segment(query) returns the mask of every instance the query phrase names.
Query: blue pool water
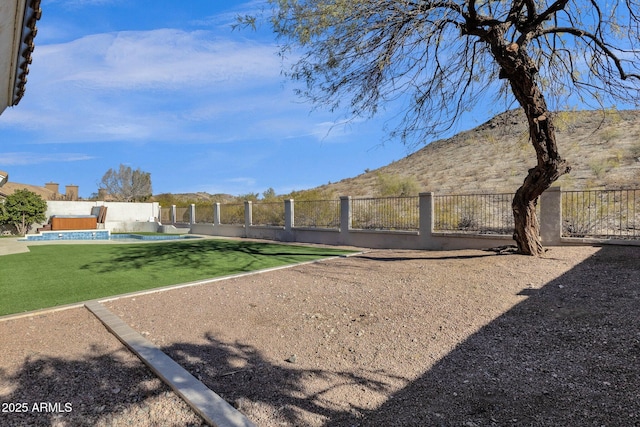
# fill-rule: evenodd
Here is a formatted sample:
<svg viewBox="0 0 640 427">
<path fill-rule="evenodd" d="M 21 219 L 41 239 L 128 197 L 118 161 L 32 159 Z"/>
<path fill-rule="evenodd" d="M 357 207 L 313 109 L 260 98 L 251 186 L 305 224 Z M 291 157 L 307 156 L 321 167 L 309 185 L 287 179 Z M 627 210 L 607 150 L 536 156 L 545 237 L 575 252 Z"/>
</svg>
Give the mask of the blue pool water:
<svg viewBox="0 0 640 427">
<path fill-rule="evenodd" d="M 179 234 L 173 235 L 149 235 L 127 234 L 111 234 L 109 230 L 72 230 L 68 231 L 44 231 L 36 235 L 28 235 L 22 240 L 31 241 L 48 241 L 71 240 L 120 240 L 129 241 L 140 240 L 149 241 L 174 240 L 194 238 L 199 238 L 196 236 Z"/>
</svg>

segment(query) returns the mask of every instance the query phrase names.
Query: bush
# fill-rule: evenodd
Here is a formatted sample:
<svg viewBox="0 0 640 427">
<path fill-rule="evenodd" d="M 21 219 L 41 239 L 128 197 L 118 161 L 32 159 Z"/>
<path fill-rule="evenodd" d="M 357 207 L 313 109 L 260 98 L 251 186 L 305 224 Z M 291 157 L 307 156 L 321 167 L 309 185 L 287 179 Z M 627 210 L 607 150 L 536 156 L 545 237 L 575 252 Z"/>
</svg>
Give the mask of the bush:
<svg viewBox="0 0 640 427">
<path fill-rule="evenodd" d="M 45 213 L 47 209 L 47 203 L 37 194 L 25 189 L 21 189 L 6 197 L 6 198 L 0 206 L 0 223 L 12 225 L 16 228 L 19 235 L 25 235 L 31 228 L 34 223 L 43 223 L 46 219 Z"/>
<path fill-rule="evenodd" d="M 419 194 L 419 183 L 412 177 L 404 177 L 382 173 L 377 174 L 379 193 L 381 197 L 406 196 L 413 196 Z"/>
</svg>

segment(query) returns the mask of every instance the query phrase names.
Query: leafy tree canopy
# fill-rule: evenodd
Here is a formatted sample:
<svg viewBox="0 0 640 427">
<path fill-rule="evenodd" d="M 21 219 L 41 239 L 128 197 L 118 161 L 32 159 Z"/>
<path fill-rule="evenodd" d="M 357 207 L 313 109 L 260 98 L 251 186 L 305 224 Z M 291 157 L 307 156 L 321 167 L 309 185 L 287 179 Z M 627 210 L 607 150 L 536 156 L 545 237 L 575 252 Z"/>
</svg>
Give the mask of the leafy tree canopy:
<svg viewBox="0 0 640 427">
<path fill-rule="evenodd" d="M 30 229 L 34 223 L 42 223 L 46 221 L 45 213 L 47 209 L 47 203 L 41 196 L 26 189 L 21 189 L 8 196 L 0 205 L 0 223 L 15 225 L 19 235 L 25 235 Z"/>
</svg>

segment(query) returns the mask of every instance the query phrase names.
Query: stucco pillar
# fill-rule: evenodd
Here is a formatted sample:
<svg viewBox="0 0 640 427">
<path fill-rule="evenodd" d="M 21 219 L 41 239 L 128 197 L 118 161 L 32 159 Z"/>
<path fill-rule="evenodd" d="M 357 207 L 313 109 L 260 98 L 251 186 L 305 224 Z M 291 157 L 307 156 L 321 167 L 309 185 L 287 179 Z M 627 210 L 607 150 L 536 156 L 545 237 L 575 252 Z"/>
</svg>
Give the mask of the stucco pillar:
<svg viewBox="0 0 640 427">
<path fill-rule="evenodd" d="M 543 245 L 558 245 L 561 243 L 562 229 L 562 197 L 561 186 L 548 188 L 540 197 L 540 234 Z"/>
<path fill-rule="evenodd" d="M 248 231 L 249 228 L 252 224 L 252 202 L 250 201 L 246 201 L 244 202 L 245 208 L 244 212 L 245 214 L 245 226 Z"/>
<path fill-rule="evenodd" d="M 433 192 L 424 192 L 419 194 L 419 222 L 420 244 L 422 248 L 428 249 L 434 247 L 432 236 L 434 224 L 434 215 Z"/>
<path fill-rule="evenodd" d="M 340 196 L 340 243 L 346 245 L 350 244 L 350 233 L 352 221 L 351 206 L 351 196 Z"/>
<path fill-rule="evenodd" d="M 189 212 L 190 216 L 190 225 L 192 225 L 196 223 L 196 217 L 195 204 L 190 204 L 190 208 Z"/>
<path fill-rule="evenodd" d="M 173 224 L 175 224 L 177 219 L 176 205 L 173 205 L 172 204 L 170 213 L 171 213 L 170 217 L 172 225 Z"/>
<path fill-rule="evenodd" d="M 217 226 L 221 224 L 220 215 L 220 203 L 218 202 L 214 204 L 213 218 L 214 226 Z"/>
<path fill-rule="evenodd" d="M 284 212 L 285 218 L 284 216 L 285 232 L 291 232 L 292 228 L 295 226 L 294 221 L 294 199 L 289 199 L 284 201 Z"/>
</svg>

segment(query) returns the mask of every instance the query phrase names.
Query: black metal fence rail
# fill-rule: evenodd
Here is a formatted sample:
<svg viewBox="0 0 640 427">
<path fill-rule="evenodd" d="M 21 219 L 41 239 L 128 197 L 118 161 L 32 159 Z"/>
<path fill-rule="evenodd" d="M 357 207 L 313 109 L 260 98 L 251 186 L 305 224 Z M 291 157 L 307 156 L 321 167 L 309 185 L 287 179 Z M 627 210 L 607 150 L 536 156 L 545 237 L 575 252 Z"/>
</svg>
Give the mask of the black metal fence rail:
<svg viewBox="0 0 640 427">
<path fill-rule="evenodd" d="M 434 231 L 445 232 L 455 232 L 485 234 L 512 234 L 514 225 L 511 203 L 515 194 L 508 193 L 495 194 L 446 195 L 438 195 L 433 197 L 434 205 Z"/>
<path fill-rule="evenodd" d="M 168 224 L 172 222 L 171 215 L 171 208 L 160 208 L 160 222 L 164 224 Z"/>
<path fill-rule="evenodd" d="M 406 230 L 419 230 L 419 197 L 396 197 L 374 198 L 351 199 L 351 225 L 352 229 Z"/>
<path fill-rule="evenodd" d="M 336 229 L 340 227 L 340 200 L 313 200 L 311 201 L 295 201 L 294 210 L 294 225 L 297 227 L 324 228 L 329 228 Z"/>
<path fill-rule="evenodd" d="M 195 223 L 204 224 L 209 224 L 214 222 L 214 205 L 213 204 L 209 205 L 197 205 L 195 208 Z"/>
<path fill-rule="evenodd" d="M 176 207 L 176 215 L 175 222 L 178 223 L 186 223 L 186 224 L 190 223 L 191 217 L 190 208 L 188 207 Z"/>
<path fill-rule="evenodd" d="M 562 191 L 560 196 L 562 213 L 562 237 L 629 240 L 640 239 L 640 189 Z M 433 210 L 433 232 L 509 235 L 513 233 L 512 193 L 494 194 L 438 195 L 432 196 Z M 348 200 L 351 220 L 350 228 L 358 230 L 407 230 L 412 231 L 420 229 L 420 197 L 355 198 Z M 293 201 L 293 227 L 300 227 L 337 229 L 341 227 L 342 201 L 338 200 Z M 253 202 L 251 224 L 256 225 L 281 227 L 285 225 L 285 202 Z M 245 203 L 220 204 L 220 224 L 245 225 Z M 161 223 L 191 223 L 191 209 L 186 207 L 161 208 L 160 217 Z M 214 223 L 215 207 L 197 205 L 195 223 Z M 175 219 L 170 213 L 175 208 Z"/>
<path fill-rule="evenodd" d="M 252 225 L 271 226 L 284 226 L 284 202 L 254 202 L 252 205 Z"/>
<path fill-rule="evenodd" d="M 244 203 L 237 203 L 235 204 L 220 204 L 220 223 L 228 225 L 245 225 L 245 208 Z"/>
<path fill-rule="evenodd" d="M 602 190 L 568 191 L 562 192 L 562 237 L 585 237 L 603 239 L 640 239 L 640 189 L 625 189 L 623 190 Z"/>
</svg>

